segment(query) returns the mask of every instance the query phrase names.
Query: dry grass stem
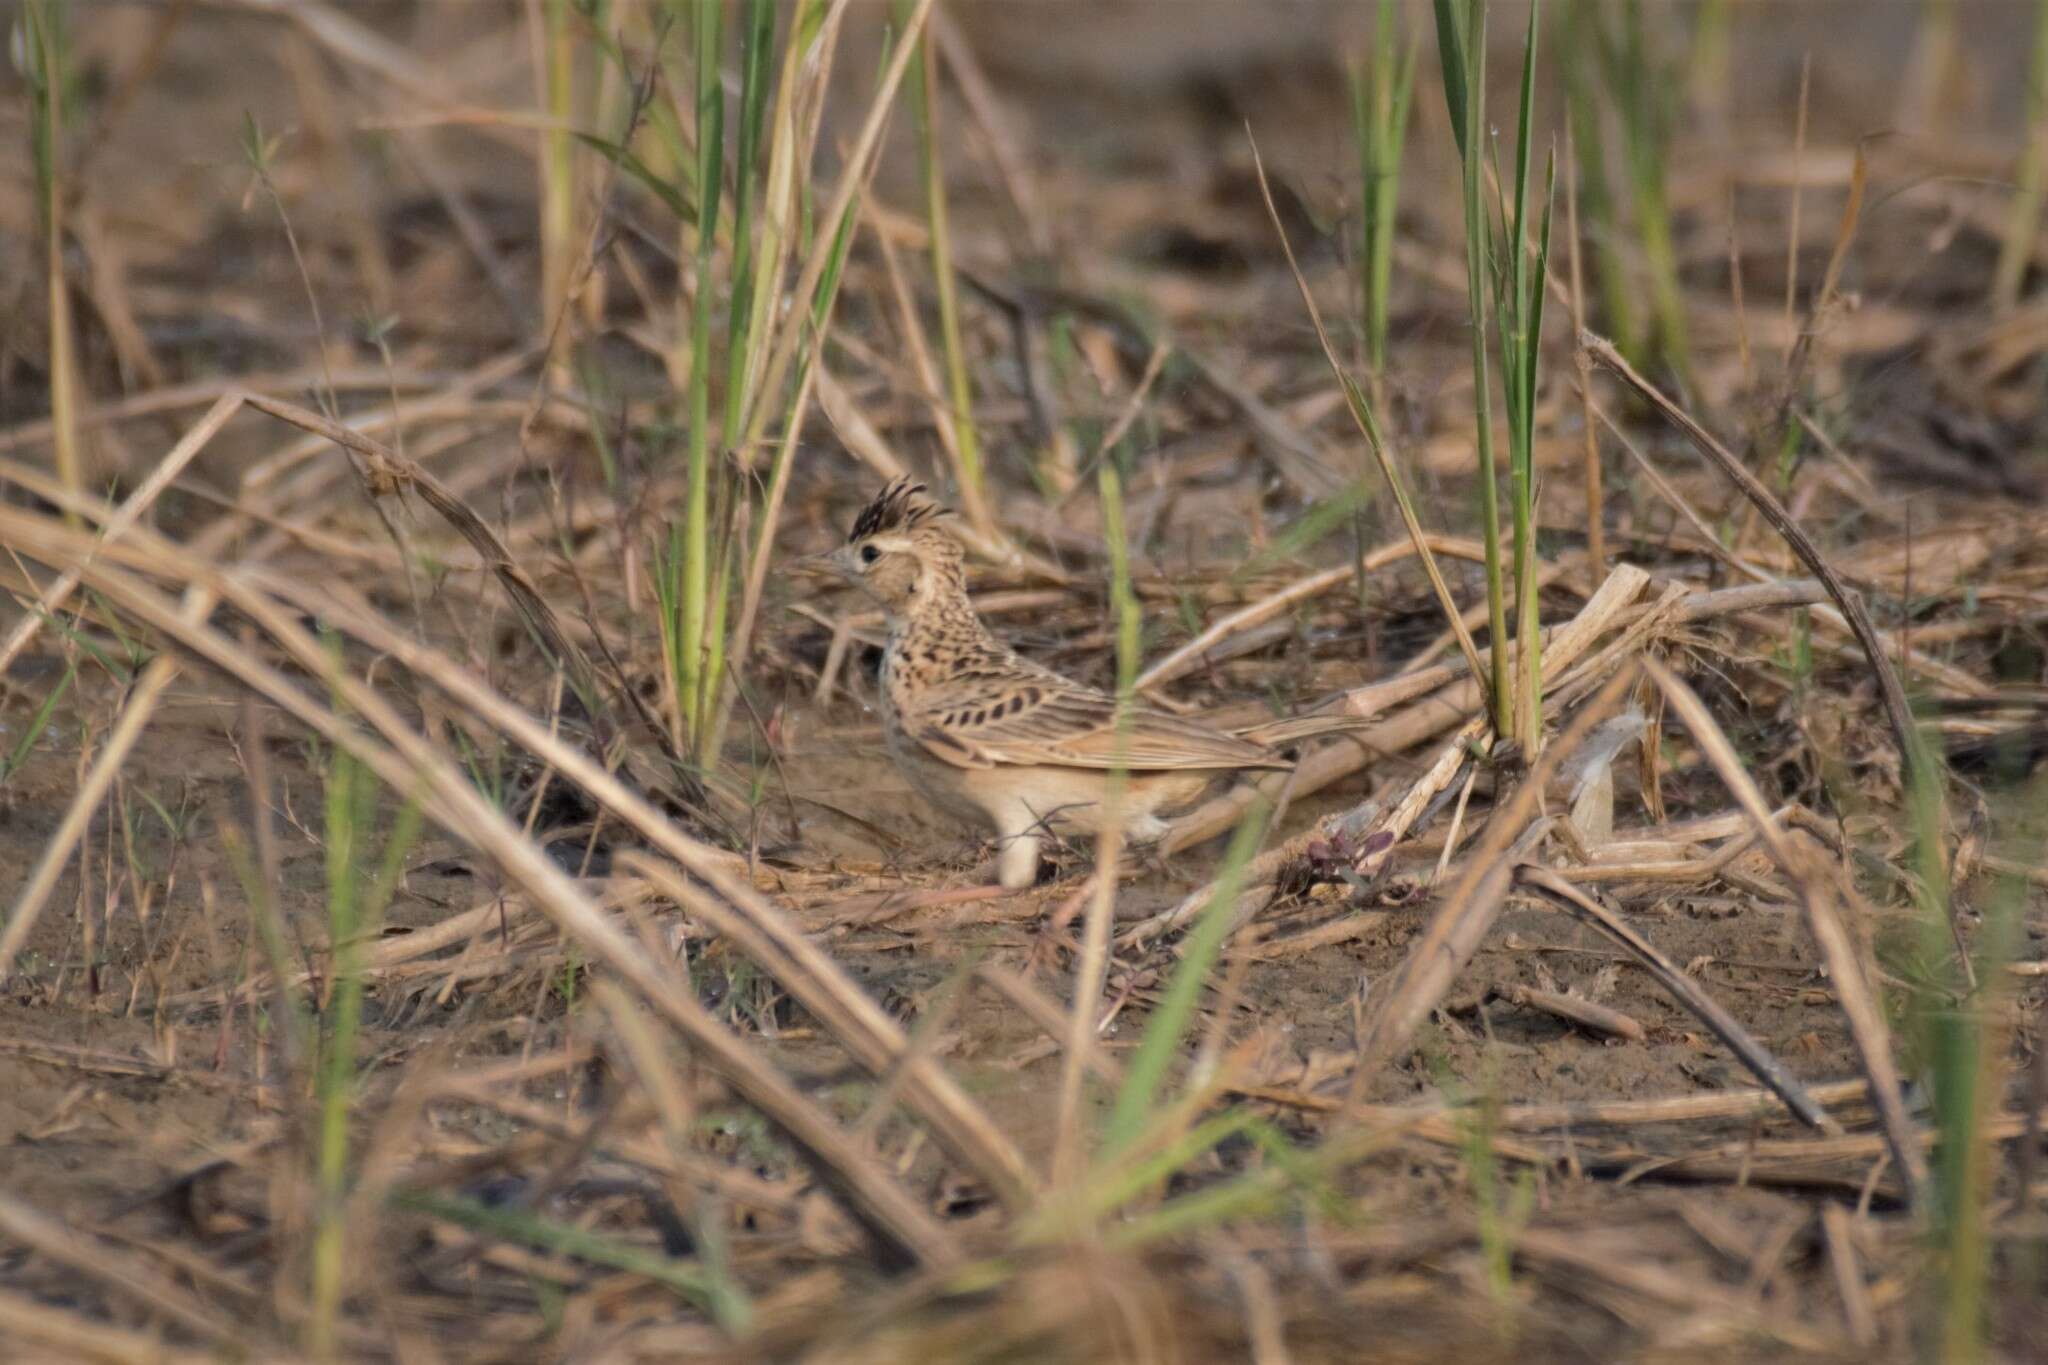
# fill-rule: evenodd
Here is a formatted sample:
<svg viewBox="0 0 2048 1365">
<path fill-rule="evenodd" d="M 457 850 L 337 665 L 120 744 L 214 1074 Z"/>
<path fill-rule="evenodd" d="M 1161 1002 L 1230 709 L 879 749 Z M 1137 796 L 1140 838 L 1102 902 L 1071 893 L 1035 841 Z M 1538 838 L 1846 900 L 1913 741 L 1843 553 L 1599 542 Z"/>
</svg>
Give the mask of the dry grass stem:
<svg viewBox="0 0 2048 1365">
<path fill-rule="evenodd" d="M 1685 971 L 1607 907 L 1558 874 L 1544 868 L 1525 866 L 1517 872 L 1518 880 L 1544 893 L 1563 909 L 1613 939 L 1645 965 L 1660 984 L 1706 1025 L 1802 1122 L 1831 1134 L 1840 1134 L 1841 1128 L 1786 1069 L 1724 1008 L 1711 998 Z"/>
<path fill-rule="evenodd" d="M 1693 690 L 1662 664 L 1645 661 L 1653 680 L 1702 748 L 1718 775 L 1751 817 L 1764 844 L 1777 864 L 1797 885 L 1810 931 L 1826 963 L 1835 994 L 1844 1012 L 1889 1143 L 1912 1200 L 1923 1199 L 1928 1173 L 1901 1091 L 1887 1023 L 1868 982 L 1862 952 L 1845 925 L 1836 877 L 1812 853 L 1795 847 L 1790 836 L 1779 828 L 1739 757 Z"/>
</svg>

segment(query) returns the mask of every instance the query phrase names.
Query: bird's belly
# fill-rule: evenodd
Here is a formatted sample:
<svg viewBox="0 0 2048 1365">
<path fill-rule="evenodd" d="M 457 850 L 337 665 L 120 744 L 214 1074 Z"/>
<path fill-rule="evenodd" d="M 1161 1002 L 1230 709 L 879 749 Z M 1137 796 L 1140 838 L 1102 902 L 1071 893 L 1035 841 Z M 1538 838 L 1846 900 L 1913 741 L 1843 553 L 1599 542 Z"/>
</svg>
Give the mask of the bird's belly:
<svg viewBox="0 0 2048 1365">
<path fill-rule="evenodd" d="M 919 795 L 942 811 L 968 823 L 988 823 L 989 817 L 981 803 L 976 800 L 968 782 L 970 772 L 932 757 L 921 746 L 892 733 L 887 736 L 890 753 L 899 771 Z"/>
<path fill-rule="evenodd" d="M 1109 774 L 1102 770 L 1049 766 L 1015 766 L 989 770 L 992 810 L 1003 804 L 1020 803 L 1043 820 L 1048 828 L 1062 833 L 1089 836 L 1099 833 L 1108 796 Z M 1216 770 L 1193 769 L 1140 772 L 1127 775 L 1118 803 L 1118 816 L 1129 837 L 1154 838 L 1160 812 L 1173 810 L 1194 800 L 1223 773 Z"/>
<path fill-rule="evenodd" d="M 975 797 L 968 780 L 973 775 L 970 771 L 937 759 L 922 746 L 904 735 L 891 712 L 884 712 L 883 729 L 886 747 L 898 770 L 920 796 L 943 812 L 969 824 L 991 823 L 992 817 Z"/>
<path fill-rule="evenodd" d="M 990 768 L 960 768 L 934 758 L 919 745 L 891 733 L 888 746 L 907 781 L 932 804 L 963 821 L 982 824 L 1001 833 L 1034 822 L 1061 833 L 1091 836 L 1100 830 L 1109 774 L 1102 770 L 1046 765 L 1000 765 Z M 1129 774 L 1118 807 L 1122 823 L 1133 835 L 1151 835 L 1159 813 L 1190 803 L 1224 772 L 1213 770 L 1170 770 Z"/>
</svg>

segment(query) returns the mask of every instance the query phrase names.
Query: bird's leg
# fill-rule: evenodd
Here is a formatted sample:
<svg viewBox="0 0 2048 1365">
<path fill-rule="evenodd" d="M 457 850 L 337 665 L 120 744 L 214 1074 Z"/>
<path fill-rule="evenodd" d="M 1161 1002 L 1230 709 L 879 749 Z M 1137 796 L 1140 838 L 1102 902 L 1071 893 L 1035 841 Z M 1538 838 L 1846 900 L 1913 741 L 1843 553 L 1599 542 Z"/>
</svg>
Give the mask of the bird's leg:
<svg viewBox="0 0 2048 1365">
<path fill-rule="evenodd" d="M 1154 875 L 1171 878 L 1171 869 L 1163 849 L 1163 841 L 1173 828 L 1168 821 L 1148 810 L 1129 821 L 1126 826 L 1126 836 L 1129 852 L 1135 863 L 1141 863 Z"/>
<path fill-rule="evenodd" d="M 1036 816 L 1026 812 L 1018 828 L 1005 828 L 998 835 L 998 882 L 1006 889 L 1017 890 L 1030 887 L 1036 880 L 1040 864 L 1041 841 Z"/>
<path fill-rule="evenodd" d="M 1171 826 L 1157 815 L 1147 811 L 1128 821 L 1126 825 L 1126 840 L 1134 846 L 1154 845 L 1169 832 Z"/>
</svg>

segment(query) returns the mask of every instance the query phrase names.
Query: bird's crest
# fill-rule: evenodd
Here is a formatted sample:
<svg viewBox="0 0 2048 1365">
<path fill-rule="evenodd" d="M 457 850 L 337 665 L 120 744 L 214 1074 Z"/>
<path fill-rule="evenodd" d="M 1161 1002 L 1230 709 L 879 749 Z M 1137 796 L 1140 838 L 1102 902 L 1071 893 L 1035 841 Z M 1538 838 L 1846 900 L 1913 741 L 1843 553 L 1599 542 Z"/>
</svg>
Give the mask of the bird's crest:
<svg viewBox="0 0 2048 1365">
<path fill-rule="evenodd" d="M 926 485 L 900 475 L 888 483 L 857 517 L 848 536 L 849 543 L 886 532 L 906 532 L 947 515 L 948 510 L 927 496 Z"/>
</svg>

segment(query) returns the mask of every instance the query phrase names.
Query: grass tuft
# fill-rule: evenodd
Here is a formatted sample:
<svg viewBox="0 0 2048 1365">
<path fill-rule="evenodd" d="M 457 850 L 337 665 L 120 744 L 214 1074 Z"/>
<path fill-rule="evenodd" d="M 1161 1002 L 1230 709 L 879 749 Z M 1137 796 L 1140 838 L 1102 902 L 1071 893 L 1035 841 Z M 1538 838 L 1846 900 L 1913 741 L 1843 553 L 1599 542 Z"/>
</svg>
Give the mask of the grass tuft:
<svg viewBox="0 0 2048 1365">
<path fill-rule="evenodd" d="M 1384 409 L 1393 243 L 1397 224 L 1401 170 L 1420 46 L 1418 34 L 1400 51 L 1394 0 L 1379 0 L 1370 62 L 1353 61 L 1348 69 L 1353 108 L 1353 129 L 1361 164 L 1361 283 L 1367 364 L 1374 388 L 1374 406 Z"/>
<path fill-rule="evenodd" d="M 317 1204 L 312 1251 L 307 1347 L 319 1359 L 335 1353 L 346 1282 L 349 1133 L 357 1087 L 356 1054 L 362 1015 L 365 945 L 375 934 L 421 828 L 421 809 L 416 801 L 403 807 L 386 839 L 373 875 L 369 875 L 380 785 L 374 774 L 345 750 L 333 750 L 326 778 L 325 822 L 327 901 L 331 980 L 316 1083 L 319 1118 L 317 1146 Z"/>
<path fill-rule="evenodd" d="M 1485 99 L 1486 0 L 1437 0 L 1436 14 L 1445 96 L 1461 164 L 1478 472 L 1491 636 L 1491 697 L 1496 734 L 1519 741 L 1531 759 L 1540 741 L 1541 673 L 1536 580 L 1534 430 L 1555 171 L 1554 156 L 1546 169 L 1543 212 L 1532 242 L 1528 217 L 1539 6 L 1532 6 L 1525 39 L 1514 150 L 1514 178 L 1497 217 L 1488 215 L 1483 189 L 1487 147 Z M 1497 341 L 1509 432 L 1512 528 L 1520 668 L 1511 670 L 1493 429 L 1489 318 Z"/>
<path fill-rule="evenodd" d="M 39 222 L 43 237 L 47 289 L 48 363 L 52 440 L 56 469 L 65 487 L 75 494 L 85 493 L 81 432 L 83 400 L 68 272 L 65 261 L 67 195 L 65 126 L 73 79 L 69 51 L 66 0 L 25 0 L 22 16 L 24 31 L 18 53 L 29 96 L 29 123 Z"/>
<path fill-rule="evenodd" d="M 1104 1153 L 1111 1157 L 1132 1144 L 1154 1114 L 1154 1106 L 1206 983 L 1235 920 L 1247 866 L 1262 841 L 1272 808 L 1261 800 L 1249 807 L 1234 833 L 1215 880 L 1213 892 L 1189 934 L 1160 1006 L 1152 1014 L 1113 1108 L 1104 1137 Z"/>
<path fill-rule="evenodd" d="M 1579 189 L 1591 243 L 1604 327 L 1622 353 L 1640 368 L 1668 370 L 1682 388 L 1690 388 L 1690 330 L 1678 268 L 1667 184 L 1680 100 L 1686 87 L 1678 64 L 1655 53 L 1640 0 L 1597 0 L 1567 0 L 1559 43 L 1581 184 Z M 1627 222 L 1610 178 L 1610 130 L 1619 138 L 1621 174 L 1628 206 Z M 1646 323 L 1636 306 L 1646 280 L 1649 318 Z"/>
</svg>

